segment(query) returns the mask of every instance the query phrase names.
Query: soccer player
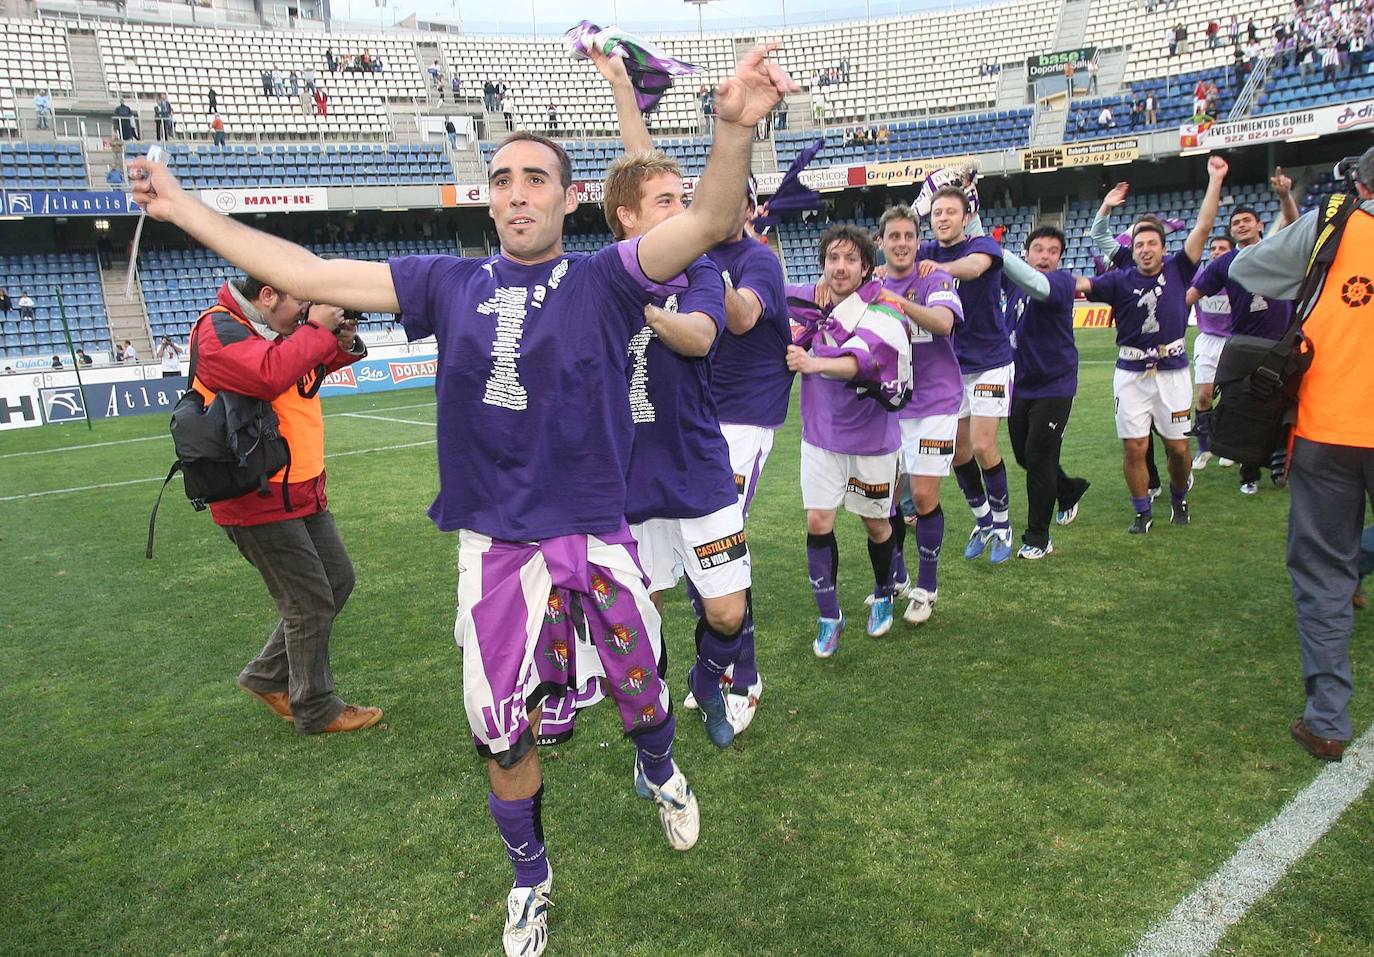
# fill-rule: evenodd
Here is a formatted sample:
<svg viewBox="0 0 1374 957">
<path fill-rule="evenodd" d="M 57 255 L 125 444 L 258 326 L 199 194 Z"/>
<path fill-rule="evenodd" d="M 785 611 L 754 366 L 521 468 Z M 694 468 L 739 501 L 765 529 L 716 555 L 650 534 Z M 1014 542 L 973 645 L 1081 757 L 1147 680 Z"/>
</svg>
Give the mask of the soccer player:
<svg viewBox="0 0 1374 957">
<path fill-rule="evenodd" d="M 1203 470 L 1213 456 L 1210 450 L 1211 423 L 1215 373 L 1222 349 L 1231 334 L 1231 313 L 1229 301 L 1224 290 L 1209 296 L 1201 296 L 1195 285 L 1188 290 L 1186 301 L 1193 310 L 1199 332 L 1194 341 L 1194 373 L 1197 385 L 1193 434 L 1196 438 L 1198 450 L 1191 466 L 1194 472 Z M 1214 262 L 1231 251 L 1235 246 L 1229 237 L 1219 236 L 1209 240 L 1209 261 Z M 1194 285 L 1207 267 L 1202 266 L 1194 278 Z"/>
<path fill-rule="evenodd" d="M 491 160 L 489 209 L 501 241 L 501 254 L 479 259 L 438 256 L 399 257 L 388 263 L 320 259 L 309 251 L 219 215 L 183 190 L 162 165 L 135 159 L 135 199 L 156 219 L 170 221 L 243 270 L 307 299 L 326 299 L 359 311 L 401 313 L 409 337 L 436 336 L 440 355 L 436 387 L 440 492 L 429 513 L 442 530 L 459 530 L 459 581 L 456 639 L 464 650 L 464 700 L 475 743 L 488 764 L 490 809 L 516 874 L 508 899 L 503 944 L 506 954 L 535 957 L 546 947 L 551 875 L 541 825 L 542 775 L 534 743 L 543 698 L 570 684 L 569 658 L 541 645 L 543 619 L 555 584 L 579 598 L 626 727 L 636 745 L 636 767 L 658 805 L 660 821 L 672 847 L 685 851 L 696 843 L 699 826 L 696 798 L 672 758 L 673 719 L 666 686 L 658 674 L 659 617 L 648 595 L 624 519 L 625 473 L 633 427 L 625 385 L 628 342 L 643 325 L 643 305 L 684 287 L 683 271 L 728 234 L 744 195 L 754 126 L 794 84 L 767 58 L 774 46 L 754 48 L 717 90 L 718 122 L 699 197 L 691 208 L 644 235 L 588 255 L 563 252 L 563 219 L 577 208 L 569 157 L 558 144 L 533 134 L 513 133 Z"/>
<path fill-rule="evenodd" d="M 917 580 L 908 592 L 909 603 L 903 617 L 911 625 L 929 620 L 938 596 L 938 566 L 944 535 L 944 518 L 939 497 L 941 480 L 951 472 L 964 385 L 952 339 L 963 320 L 963 307 L 951 276 L 940 269 L 919 277 L 915 258 L 919 242 L 918 215 L 907 205 L 888 207 L 879 220 L 878 232 L 886 266 L 882 285 L 897 297 L 910 326 L 913 391 L 910 401 L 898 412 L 902 470 L 909 478 L 910 491 L 917 515 L 915 532 L 919 556 Z M 906 569 L 898 567 L 907 525 L 900 514 L 891 516 L 895 577 L 900 582 Z"/>
<path fill-rule="evenodd" d="M 1012 533 L 1010 528 L 1008 478 L 996 439 L 1001 420 L 1009 416 L 1013 371 L 1013 356 L 1001 306 L 1000 279 L 1002 247 L 989 237 L 966 234 L 974 211 L 964 189 L 950 185 L 936 190 L 931 205 L 931 223 L 935 239 L 922 242 L 918 252 L 918 273 L 923 276 L 938 267 L 957 280 L 965 320 L 953 342 L 962 372 L 963 391 L 953 465 L 955 475 L 976 520 L 964 554 L 966 559 L 977 559 L 987 550 L 992 564 L 1002 564 L 1012 557 Z"/>
<path fill-rule="evenodd" d="M 704 256 L 688 269 L 690 285 L 685 292 L 645 307 L 646 324 L 630 342 L 630 403 L 636 429 L 627 478 L 627 514 L 653 598 L 661 610 L 661 591 L 675 586 L 684 570 L 701 602 L 696 631 L 697 659 L 688 680 L 712 744 L 726 748 L 734 735 L 720 681 L 737 656 L 750 579 L 750 558 L 728 453 L 710 390 L 709 356 L 725 325 L 724 285 L 718 269 Z M 608 226 L 617 241 L 645 236 L 659 223 L 686 210 L 681 170 L 675 162 L 657 150 L 626 156 L 612 163 L 605 183 L 604 210 Z"/>
<path fill-rule="evenodd" d="M 1136 516 L 1128 530 L 1131 534 L 1146 534 L 1152 526 L 1152 507 L 1144 458 L 1152 424 L 1162 435 L 1168 460 L 1172 525 L 1188 525 L 1189 515 L 1186 496 L 1192 474 L 1188 438 L 1192 394 L 1186 350 L 1187 317 L 1186 290 L 1196 270 L 1216 218 L 1222 184 L 1229 167 L 1223 158 L 1213 155 L 1208 162 L 1209 181 L 1196 221 L 1180 252 L 1165 256 L 1165 229 L 1153 218 L 1139 220 L 1132 229 L 1133 265 L 1095 278 L 1077 277 L 1077 290 L 1089 298 L 1112 306 L 1119 352 L 1113 384 L 1118 435 L 1123 441 L 1123 470 Z M 1092 238 L 1105 257 L 1118 248 L 1109 226 L 1110 211 L 1124 203 L 1128 187 L 1121 183 L 1107 194 L 1092 227 Z"/>
<path fill-rule="evenodd" d="M 1272 299 L 1250 293 L 1230 278 L 1230 268 L 1238 249 L 1254 246 L 1263 239 L 1264 224 L 1253 206 L 1239 205 L 1232 210 L 1229 219 L 1229 230 L 1232 248 L 1212 260 L 1195 279 L 1187 294 L 1189 303 L 1220 294 L 1225 294 L 1230 310 L 1228 321 L 1231 334 L 1253 336 L 1277 340 L 1283 336 L 1292 319 L 1294 305 L 1291 301 Z M 1298 219 L 1299 211 L 1291 193 L 1292 183 L 1279 166 L 1271 179 L 1271 185 L 1280 200 L 1280 214 L 1274 229 L 1281 229 Z M 1259 489 L 1260 463 L 1241 463 L 1240 478 L 1242 494 L 1256 495 Z M 1284 454 L 1278 452 L 1271 464 L 1271 478 L 1275 485 L 1283 485 Z"/>
<path fill-rule="evenodd" d="M 1076 290 L 1075 276 L 1058 268 L 1067 243 L 1062 232 L 1050 225 L 1033 230 L 1025 241 L 1026 262 L 1011 252 L 1004 253 L 1002 286 L 1006 297 L 1006 315 L 1015 357 L 1015 384 L 1008 426 L 1015 459 L 1026 470 L 1027 520 L 1018 557 L 1038 561 L 1054 550 L 1049 531 L 1051 517 L 1064 526 L 1075 520 L 1079 502 L 1091 484 L 1085 479 L 1068 477 L 1060 465 L 1062 442 L 1076 392 L 1078 357 L 1073 328 L 1073 313 Z"/>
<path fill-rule="evenodd" d="M 777 431 L 785 422 L 794 378 L 784 359 L 791 336 L 782 268 L 776 254 L 745 231 L 758 205 L 752 176 L 729 238 L 708 253 L 725 281 L 726 331 L 720 338 L 711 361 L 711 386 L 742 512 L 745 520 Z M 752 599 L 748 598 L 735 661 L 723 681 L 730 720 L 737 735 L 751 725 L 764 687 L 757 665 Z M 588 55 L 611 86 L 623 141 L 631 153 L 655 148 L 621 58 L 608 57 L 594 48 Z M 690 689 L 683 704 L 690 709 L 697 705 Z"/>
<path fill-rule="evenodd" d="M 876 264 L 876 249 L 867 231 L 851 225 L 835 225 L 822 234 L 818 251 L 824 279 L 818 286 L 789 286 L 792 316 L 805 326 L 796 345 L 789 346 L 786 357 L 789 368 L 803 374 L 801 397 L 802 423 L 801 484 L 808 531 L 807 546 L 809 577 L 820 615 L 813 651 L 821 659 L 835 654 L 844 625 L 836 591 L 839 556 L 833 529 L 839 505 L 861 517 L 867 531 L 875 584 L 867 631 L 874 638 L 886 633 L 892 625 L 892 530 L 889 522 L 902 438 L 895 412 L 908 398 L 911 385 L 910 342 L 901 302 L 878 283 L 869 281 Z"/>
</svg>

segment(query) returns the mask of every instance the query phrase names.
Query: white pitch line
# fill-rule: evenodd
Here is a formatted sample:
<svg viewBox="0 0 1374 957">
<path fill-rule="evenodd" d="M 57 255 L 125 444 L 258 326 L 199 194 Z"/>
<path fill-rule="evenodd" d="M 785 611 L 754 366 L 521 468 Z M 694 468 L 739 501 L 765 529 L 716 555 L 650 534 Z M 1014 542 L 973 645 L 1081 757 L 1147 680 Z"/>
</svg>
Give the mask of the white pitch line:
<svg viewBox="0 0 1374 957">
<path fill-rule="evenodd" d="M 1369 785 L 1374 776 L 1374 725 L 1345 751 L 1343 762 L 1327 765 L 1314 781 L 1291 799 L 1272 820 L 1243 843 L 1229 861 L 1177 905 L 1167 917 L 1143 936 L 1129 957 L 1201 957 L 1211 953 L 1230 927 L 1240 921 L 1254 904 L 1272 890 L 1288 870 L 1309 851 Z"/>
<path fill-rule="evenodd" d="M 362 413 L 342 413 L 344 417 L 356 418 L 412 425 L 436 426 L 436 423 L 422 420 L 410 420 L 393 417 Z"/>
<path fill-rule="evenodd" d="M 158 435 L 83 444 L 47 449 L 30 450 L 0 454 L 0 459 L 32 456 L 130 444 L 151 441 L 170 440 L 170 435 Z M 383 412 L 408 410 L 420 408 L 434 408 L 436 403 L 428 402 L 405 405 L 384 407 L 378 410 Z M 361 413 L 343 412 L 327 413 L 325 418 L 346 416 L 350 417 L 381 418 Z M 396 421 L 411 424 L 432 424 L 430 423 L 417 423 L 413 420 L 383 419 L 385 421 Z"/>
<path fill-rule="evenodd" d="M 131 485 L 163 481 L 164 477 L 152 477 L 109 483 L 104 483 L 78 487 L 40 491 L 0 497 L 0 502 L 15 501 L 57 495 L 113 488 Z M 436 439 L 371 448 L 330 453 L 324 456 L 328 459 L 371 453 L 412 448 L 436 444 Z"/>
</svg>

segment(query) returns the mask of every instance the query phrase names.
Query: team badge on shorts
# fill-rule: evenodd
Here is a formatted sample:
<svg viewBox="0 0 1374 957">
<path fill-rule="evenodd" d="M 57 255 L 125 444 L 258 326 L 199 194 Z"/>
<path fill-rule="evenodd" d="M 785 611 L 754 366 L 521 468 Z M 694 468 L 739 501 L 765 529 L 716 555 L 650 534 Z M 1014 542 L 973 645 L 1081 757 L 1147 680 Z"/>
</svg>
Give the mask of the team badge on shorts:
<svg viewBox="0 0 1374 957">
<path fill-rule="evenodd" d="M 629 695 L 638 695 L 646 689 L 648 675 L 644 667 L 636 666 L 628 670 L 625 677 L 620 684 L 621 691 Z"/>
<path fill-rule="evenodd" d="M 1181 411 L 1173 411 L 1171 414 L 1171 420 L 1174 424 L 1190 422 L 1191 417 L 1191 412 L 1188 410 L 1183 410 Z"/>
<path fill-rule="evenodd" d="M 954 442 L 950 440 L 943 440 L 923 438 L 919 439 L 918 455 L 954 455 Z"/>
<path fill-rule="evenodd" d="M 562 639 L 556 639 L 551 642 L 551 647 L 545 653 L 546 659 L 560 671 L 567 671 L 569 663 L 569 649 L 566 641 Z"/>
<path fill-rule="evenodd" d="M 976 383 L 973 388 L 973 396 L 976 398 L 1003 399 L 1006 395 L 1006 386 L 1000 383 Z"/>
<path fill-rule="evenodd" d="M 636 648 L 639 637 L 637 631 L 620 624 L 612 625 L 605 637 L 605 643 L 610 650 L 621 655 L 628 655 Z"/>
<path fill-rule="evenodd" d="M 593 599 L 598 609 L 604 611 L 613 606 L 618 598 L 618 590 L 615 585 L 608 581 L 601 575 L 593 575 L 590 582 L 590 587 Z"/>
<path fill-rule="evenodd" d="M 848 480 L 846 487 L 847 492 L 860 495 L 871 500 L 882 500 L 891 496 L 891 483 L 887 482 L 881 483 L 866 483 L 855 477 L 851 476 Z"/>
<path fill-rule="evenodd" d="M 549 624 L 559 624 L 566 620 L 568 613 L 561 597 L 556 589 L 550 592 L 545 615 L 545 621 Z"/>
<path fill-rule="evenodd" d="M 746 556 L 748 552 L 745 533 L 741 530 L 716 540 L 694 547 L 694 552 L 701 568 L 705 570 L 715 568 Z"/>
<path fill-rule="evenodd" d="M 646 705 L 642 708 L 636 718 L 636 723 L 640 725 L 649 725 L 653 723 L 656 718 L 658 713 L 656 707 L 652 704 Z"/>
</svg>

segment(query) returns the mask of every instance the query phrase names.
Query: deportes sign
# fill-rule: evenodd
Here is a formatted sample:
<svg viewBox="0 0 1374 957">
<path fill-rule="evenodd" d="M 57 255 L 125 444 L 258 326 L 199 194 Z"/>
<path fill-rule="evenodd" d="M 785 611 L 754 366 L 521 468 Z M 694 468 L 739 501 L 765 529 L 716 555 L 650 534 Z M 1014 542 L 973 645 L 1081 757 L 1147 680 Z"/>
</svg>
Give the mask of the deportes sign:
<svg viewBox="0 0 1374 957">
<path fill-rule="evenodd" d="M 205 203 L 224 214 L 239 214 L 255 212 L 329 210 L 327 188 L 301 187 L 297 188 L 270 188 L 202 190 L 199 195 Z"/>
<path fill-rule="evenodd" d="M 131 195 L 123 192 L 63 191 L 25 191 L 7 190 L 4 194 L 4 207 L 6 215 L 20 217 L 60 217 L 82 216 L 97 217 L 120 216 L 137 216 L 140 212 Z"/>
<path fill-rule="evenodd" d="M 1097 57 L 1096 47 L 1083 47 L 1075 49 L 1027 57 L 1027 78 L 1030 83 L 1049 77 L 1063 74 L 1066 66 L 1072 64 L 1075 68 L 1086 67 L 1087 63 Z"/>
</svg>

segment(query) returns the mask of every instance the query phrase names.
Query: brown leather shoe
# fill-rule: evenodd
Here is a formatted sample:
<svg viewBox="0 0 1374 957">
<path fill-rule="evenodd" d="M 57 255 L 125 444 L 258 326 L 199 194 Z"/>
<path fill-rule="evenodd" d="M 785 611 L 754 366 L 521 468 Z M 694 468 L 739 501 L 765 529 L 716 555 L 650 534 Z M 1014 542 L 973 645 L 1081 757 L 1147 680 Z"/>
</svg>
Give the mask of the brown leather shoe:
<svg viewBox="0 0 1374 957">
<path fill-rule="evenodd" d="M 283 719 L 289 721 L 293 719 L 293 715 L 289 703 L 288 693 L 284 692 L 259 692 L 240 684 L 241 690 L 265 703 L 270 710 Z"/>
<path fill-rule="evenodd" d="M 321 729 L 322 733 L 349 732 L 368 728 L 376 724 L 384 716 L 381 708 L 357 706 L 349 704 L 327 725 Z"/>
<path fill-rule="evenodd" d="M 1367 606 L 1367 599 L 1361 585 L 1360 587 L 1358 584 L 1352 599 L 1352 604 L 1355 610 L 1364 610 Z"/>
<path fill-rule="evenodd" d="M 1324 761 L 1335 762 L 1341 762 L 1346 746 L 1346 742 L 1338 740 L 1319 737 L 1309 731 L 1301 717 L 1294 721 L 1290 729 L 1290 733 L 1294 740 L 1314 757 Z"/>
</svg>

